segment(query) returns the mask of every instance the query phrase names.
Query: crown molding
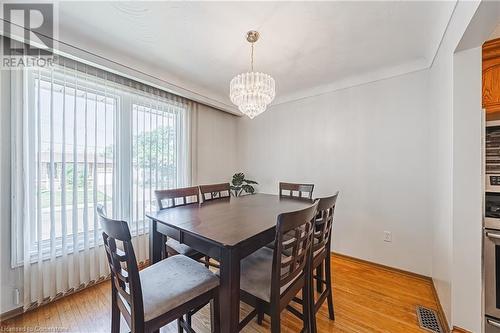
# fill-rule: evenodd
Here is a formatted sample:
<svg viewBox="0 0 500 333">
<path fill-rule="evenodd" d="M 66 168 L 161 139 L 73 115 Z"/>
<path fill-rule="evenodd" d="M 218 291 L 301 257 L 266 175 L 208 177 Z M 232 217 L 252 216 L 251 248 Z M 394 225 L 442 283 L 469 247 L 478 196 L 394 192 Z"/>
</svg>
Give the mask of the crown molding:
<svg viewBox="0 0 500 333">
<path fill-rule="evenodd" d="M 424 70 L 429 68 L 429 61 L 423 58 L 411 62 L 400 65 L 388 67 L 359 75 L 352 76 L 324 85 L 319 86 L 309 89 L 299 91 L 294 93 L 281 96 L 274 101 L 270 106 L 275 106 L 300 100 L 328 94 L 337 91 L 347 89 L 372 83 Z"/>
</svg>

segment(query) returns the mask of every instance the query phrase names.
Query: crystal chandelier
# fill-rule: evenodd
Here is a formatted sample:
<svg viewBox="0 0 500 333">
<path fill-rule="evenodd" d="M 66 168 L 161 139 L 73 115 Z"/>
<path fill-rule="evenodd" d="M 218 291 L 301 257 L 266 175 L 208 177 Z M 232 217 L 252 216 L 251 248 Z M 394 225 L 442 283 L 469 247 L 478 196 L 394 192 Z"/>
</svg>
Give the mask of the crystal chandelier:
<svg viewBox="0 0 500 333">
<path fill-rule="evenodd" d="M 246 37 L 247 41 L 251 43 L 251 68 L 250 72 L 242 73 L 234 77 L 230 83 L 230 99 L 238 108 L 243 113 L 251 119 L 265 111 L 268 104 L 272 102 L 275 96 L 275 80 L 269 75 L 262 72 L 253 72 L 254 44 L 259 38 L 259 33 L 256 31 L 249 31 Z"/>
</svg>

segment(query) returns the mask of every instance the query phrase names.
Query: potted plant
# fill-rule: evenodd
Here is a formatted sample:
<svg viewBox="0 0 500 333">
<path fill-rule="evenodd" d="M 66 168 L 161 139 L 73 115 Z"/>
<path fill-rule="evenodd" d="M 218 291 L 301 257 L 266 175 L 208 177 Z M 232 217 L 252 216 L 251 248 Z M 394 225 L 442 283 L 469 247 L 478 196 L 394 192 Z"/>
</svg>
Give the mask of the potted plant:
<svg viewBox="0 0 500 333">
<path fill-rule="evenodd" d="M 248 194 L 252 194 L 255 192 L 255 188 L 251 185 L 254 184 L 259 184 L 255 181 L 246 179 L 244 173 L 237 173 L 233 175 L 233 176 L 230 187 L 233 192 L 233 195 L 236 197 L 240 196 L 243 192 Z"/>
</svg>

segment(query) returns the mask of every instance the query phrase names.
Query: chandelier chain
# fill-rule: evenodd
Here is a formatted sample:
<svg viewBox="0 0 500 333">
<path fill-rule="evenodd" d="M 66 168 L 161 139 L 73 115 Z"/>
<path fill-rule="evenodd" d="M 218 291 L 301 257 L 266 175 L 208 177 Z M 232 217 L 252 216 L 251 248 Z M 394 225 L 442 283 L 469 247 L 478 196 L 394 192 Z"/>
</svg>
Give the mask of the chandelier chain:
<svg viewBox="0 0 500 333">
<path fill-rule="evenodd" d="M 254 44 L 252 41 L 251 46 L 251 72 L 253 72 L 254 64 Z"/>
</svg>

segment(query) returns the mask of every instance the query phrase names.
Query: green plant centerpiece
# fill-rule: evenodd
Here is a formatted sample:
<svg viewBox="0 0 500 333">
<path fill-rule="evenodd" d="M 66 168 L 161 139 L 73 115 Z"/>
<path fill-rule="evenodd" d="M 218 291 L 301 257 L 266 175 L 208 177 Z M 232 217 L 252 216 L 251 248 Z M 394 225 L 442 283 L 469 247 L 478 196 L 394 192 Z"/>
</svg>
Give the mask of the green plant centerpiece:
<svg viewBox="0 0 500 333">
<path fill-rule="evenodd" d="M 244 173 L 237 173 L 233 175 L 233 176 L 230 187 L 233 192 L 233 195 L 236 197 L 240 196 L 243 193 L 252 194 L 255 192 L 255 188 L 251 185 L 254 184 L 258 184 L 257 182 L 252 180 L 246 179 Z"/>
</svg>

